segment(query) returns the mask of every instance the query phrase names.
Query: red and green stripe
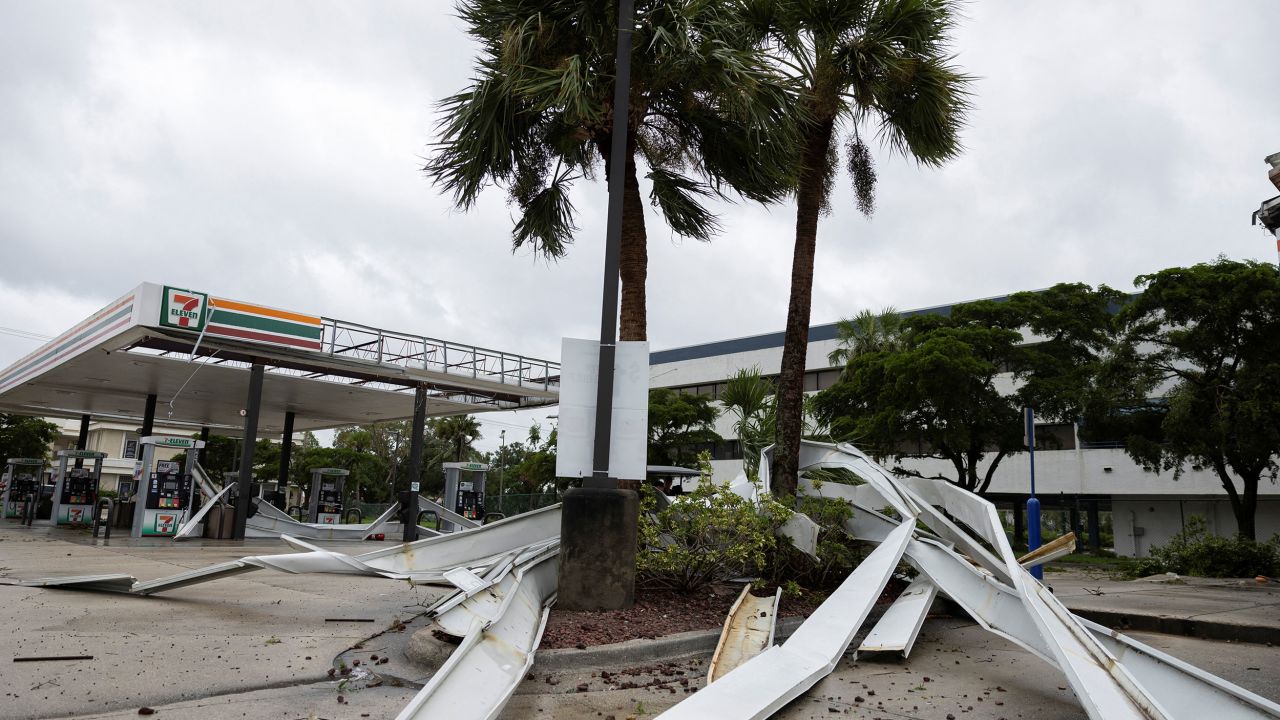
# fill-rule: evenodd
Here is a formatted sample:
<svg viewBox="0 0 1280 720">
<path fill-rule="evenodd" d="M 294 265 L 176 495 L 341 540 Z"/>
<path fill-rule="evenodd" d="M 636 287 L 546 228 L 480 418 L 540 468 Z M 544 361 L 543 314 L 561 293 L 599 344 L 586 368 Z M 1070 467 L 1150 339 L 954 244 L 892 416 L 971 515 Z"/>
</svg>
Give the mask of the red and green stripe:
<svg viewBox="0 0 1280 720">
<path fill-rule="evenodd" d="M 320 318 L 237 301 L 216 298 L 211 300 L 211 312 L 206 331 L 208 335 L 226 337 L 311 350 L 321 350 L 323 330 Z"/>
</svg>

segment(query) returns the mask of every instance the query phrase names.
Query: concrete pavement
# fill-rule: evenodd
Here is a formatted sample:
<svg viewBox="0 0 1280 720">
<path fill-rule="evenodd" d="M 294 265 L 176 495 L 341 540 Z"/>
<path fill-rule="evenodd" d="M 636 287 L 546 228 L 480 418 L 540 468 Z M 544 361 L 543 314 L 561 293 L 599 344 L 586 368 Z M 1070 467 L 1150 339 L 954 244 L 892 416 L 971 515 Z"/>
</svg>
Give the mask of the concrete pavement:
<svg viewBox="0 0 1280 720">
<path fill-rule="evenodd" d="M 9 639 L 0 655 L 0 718 L 137 718 L 139 706 L 153 707 L 162 718 L 393 718 L 433 669 L 413 664 L 405 653 L 419 619 L 400 631 L 398 623 L 419 614 L 440 590 L 357 576 L 293 575 L 261 570 L 148 598 L 0 585 L 0 615 Z M 929 619 L 909 661 L 869 657 L 843 661 L 833 674 L 777 716 L 789 720 L 848 715 L 861 717 L 964 718 L 1079 718 L 1082 713 L 1058 672 L 1017 647 L 960 618 Z M 708 650 L 665 661 L 604 654 L 599 660 L 613 664 L 608 676 L 580 663 L 557 663 L 545 652 L 501 718 L 650 718 L 702 685 Z M 144 580 L 245 555 L 290 551 L 280 542 L 174 544 L 170 541 L 114 539 L 107 546 L 75 531 L 30 530 L 0 525 L 0 575 L 10 580 L 56 575 L 126 572 Z M 1048 581 L 1072 605 L 1109 602 L 1126 611 L 1142 606 L 1172 615 L 1274 619 L 1275 590 L 1219 583 L 1174 585 L 1120 583 L 1095 576 L 1052 573 Z M 1280 699 L 1280 653 L 1265 645 L 1136 633 L 1138 638 L 1269 698 Z M 375 653 L 391 662 L 373 666 L 382 683 L 372 686 L 327 675 L 338 664 L 368 668 Z M 93 660 L 14 663 L 12 657 L 92 654 Z M 373 543 L 329 545 L 350 553 L 368 549 Z M 340 619 L 374 622 L 325 622 Z"/>
<path fill-rule="evenodd" d="M 111 594 L 0 586 L 0 620 L 9 639 L 4 649 L 15 658 L 58 655 L 93 655 L 92 661 L 16 662 L 0 655 L 0 682 L 6 694 L 0 709 L 3 718 L 65 717 L 121 710 L 136 714 L 138 708 L 268 688 L 288 687 L 325 680 L 335 656 L 372 633 L 422 611 L 439 590 L 387 580 L 354 576 L 293 575 L 263 570 L 147 598 Z M 49 576 L 125 572 L 145 580 L 250 554 L 290 552 L 281 542 L 176 544 L 169 540 L 112 539 L 109 545 L 88 544 L 88 534 L 69 530 L 30 530 L 0 526 L 0 573 L 15 580 Z M 354 549 L 350 543 L 342 550 L 370 550 L 369 543 Z M 331 622 L 343 619 L 367 619 L 373 622 Z"/>
<path fill-rule="evenodd" d="M 1045 580 L 1067 607 L 1078 614 L 1105 625 L 1125 631 L 1140 630 L 1214 639 L 1280 644 L 1280 582 L 1259 583 L 1252 579 L 1221 579 L 1168 577 L 1128 581 L 1110 579 L 1105 573 L 1071 570 L 1046 573 Z"/>
</svg>

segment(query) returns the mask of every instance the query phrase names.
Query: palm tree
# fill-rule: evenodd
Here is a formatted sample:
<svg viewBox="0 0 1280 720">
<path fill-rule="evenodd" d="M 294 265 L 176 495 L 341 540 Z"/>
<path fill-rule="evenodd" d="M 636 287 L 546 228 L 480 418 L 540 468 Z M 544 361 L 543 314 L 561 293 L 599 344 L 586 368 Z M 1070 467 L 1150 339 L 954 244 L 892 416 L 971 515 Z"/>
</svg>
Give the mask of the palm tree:
<svg viewBox="0 0 1280 720">
<path fill-rule="evenodd" d="M 834 366 L 844 366 L 856 357 L 871 352 L 893 350 L 900 346 L 904 323 L 901 315 L 894 307 L 886 307 L 877 314 L 867 310 L 862 310 L 854 316 L 837 321 L 836 326 L 838 347 L 828 354 L 828 361 Z"/>
<path fill-rule="evenodd" d="M 959 3 L 955 0 L 747 0 L 752 37 L 767 40 L 776 51 L 776 61 L 800 83 L 799 149 L 792 160 L 797 179 L 797 217 L 788 313 L 778 393 L 778 430 L 773 472 L 775 495 L 784 496 L 795 493 L 798 472 L 797 457 L 803 425 L 803 390 L 818 220 L 828 203 L 839 160 L 838 139 L 845 138 L 845 158 L 859 210 L 868 215 L 873 211 L 876 179 L 872 157 L 864 138 L 875 133 L 888 148 L 927 166 L 937 166 L 960 153 L 959 134 L 968 105 L 969 78 L 954 68 L 948 46 Z"/>
<path fill-rule="evenodd" d="M 760 452 L 771 443 L 775 433 L 776 420 L 775 403 L 776 388 L 768 378 L 763 377 L 758 367 L 740 369 L 728 381 L 719 398 L 723 408 L 722 414 L 733 414 L 735 418 L 733 428 L 742 449 L 744 470 L 752 481 L 757 480 Z"/>
<path fill-rule="evenodd" d="M 647 244 L 639 182 L 640 160 L 647 166 L 651 200 L 675 234 L 708 241 L 718 229 L 718 220 L 702 203 L 712 197 L 741 197 L 760 202 L 780 201 L 791 185 L 791 117 L 795 99 L 759 50 L 741 31 L 738 12 L 745 7 L 743 0 L 638 0 L 636 8 L 620 266 L 622 286 L 621 340 L 647 339 L 645 295 Z M 423 169 L 463 209 L 471 209 L 487 184 L 503 185 L 520 214 L 513 231 L 513 248 L 527 247 L 548 259 L 561 258 L 573 240 L 576 215 L 569 189 L 578 178 L 595 179 L 601 162 L 608 173 L 612 130 L 611 112 L 616 31 L 616 3 L 596 0 L 459 0 L 458 11 L 481 48 L 472 85 L 442 101 L 441 140 Z"/>
<path fill-rule="evenodd" d="M 454 456 L 454 461 L 459 462 L 466 460 L 474 454 L 473 442 L 482 437 L 480 426 L 475 417 L 468 415 L 452 416 L 428 420 L 427 424 L 433 434 L 448 445 Z"/>
</svg>

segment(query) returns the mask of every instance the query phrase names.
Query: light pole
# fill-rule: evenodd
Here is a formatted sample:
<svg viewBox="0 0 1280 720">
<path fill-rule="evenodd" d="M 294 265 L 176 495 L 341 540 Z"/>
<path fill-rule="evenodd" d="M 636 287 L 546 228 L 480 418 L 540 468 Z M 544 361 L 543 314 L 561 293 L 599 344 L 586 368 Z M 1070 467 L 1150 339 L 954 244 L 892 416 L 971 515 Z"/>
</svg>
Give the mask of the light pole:
<svg viewBox="0 0 1280 720">
<path fill-rule="evenodd" d="M 505 449 L 505 437 L 506 429 L 500 430 L 500 455 L 499 476 L 500 486 L 498 512 L 503 514 L 503 503 L 505 495 L 505 466 L 506 462 Z"/>
<path fill-rule="evenodd" d="M 634 31 L 634 0 L 618 0 L 618 10 L 611 139 L 608 162 L 608 212 L 604 266 L 598 375 L 591 477 L 584 477 L 580 488 L 570 488 L 562 498 L 557 607 L 572 610 L 612 610 L 630 608 L 634 602 L 638 517 L 638 494 L 634 489 L 622 489 L 618 480 L 609 474 L 614 364 L 617 341 L 620 251 L 624 208 L 623 197 L 627 163 L 632 35 Z"/>
</svg>

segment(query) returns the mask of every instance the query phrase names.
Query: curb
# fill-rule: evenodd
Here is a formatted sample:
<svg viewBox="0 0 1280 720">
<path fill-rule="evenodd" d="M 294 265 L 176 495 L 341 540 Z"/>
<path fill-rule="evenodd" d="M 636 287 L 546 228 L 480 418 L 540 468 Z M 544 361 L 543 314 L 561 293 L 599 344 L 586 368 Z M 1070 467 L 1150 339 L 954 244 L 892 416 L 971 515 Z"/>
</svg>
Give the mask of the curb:
<svg viewBox="0 0 1280 720">
<path fill-rule="evenodd" d="M 654 639 L 637 639 L 616 643 L 589 647 L 584 650 L 569 648 L 537 651 L 531 672 L 558 672 L 613 667 L 629 666 L 671 660 L 691 655 L 712 653 L 718 643 L 722 629 L 683 632 Z M 785 639 L 803 622 L 804 618 L 796 616 L 780 619 L 776 625 L 775 640 Z"/>
<path fill-rule="evenodd" d="M 1067 608 L 1075 614 L 1121 632 L 1130 631 L 1153 632 L 1214 640 L 1222 640 L 1266 644 L 1280 644 L 1280 627 L 1260 626 L 1181 617 L 1130 613 L 1121 611 L 1078 608 Z"/>
</svg>

